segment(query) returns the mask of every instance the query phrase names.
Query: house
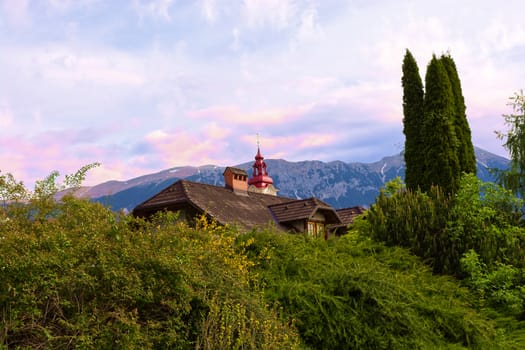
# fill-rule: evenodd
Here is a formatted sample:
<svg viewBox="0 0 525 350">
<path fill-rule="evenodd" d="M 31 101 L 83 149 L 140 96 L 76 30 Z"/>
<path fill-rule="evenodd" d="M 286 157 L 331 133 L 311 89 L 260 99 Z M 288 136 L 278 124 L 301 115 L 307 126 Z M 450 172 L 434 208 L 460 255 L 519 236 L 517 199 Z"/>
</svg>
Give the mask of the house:
<svg viewBox="0 0 525 350">
<path fill-rule="evenodd" d="M 215 220 L 220 224 L 236 225 L 247 230 L 268 225 L 273 225 L 280 230 L 299 233 L 305 232 L 312 236 L 327 238 L 330 233 L 340 234 L 358 213 L 362 213 L 362 208 L 358 207 L 336 210 L 328 204 L 316 198 L 300 199 L 295 199 L 279 196 L 271 178 L 268 173 L 266 164 L 258 146 L 253 167 L 253 175 L 249 179 L 246 171 L 232 167 L 227 167 L 224 172 L 225 187 L 223 187 L 183 180 L 178 181 L 142 203 L 135 207 L 132 214 L 138 217 L 148 217 L 159 211 L 166 210 L 179 212 L 182 218 L 190 222 L 203 213 Z"/>
</svg>

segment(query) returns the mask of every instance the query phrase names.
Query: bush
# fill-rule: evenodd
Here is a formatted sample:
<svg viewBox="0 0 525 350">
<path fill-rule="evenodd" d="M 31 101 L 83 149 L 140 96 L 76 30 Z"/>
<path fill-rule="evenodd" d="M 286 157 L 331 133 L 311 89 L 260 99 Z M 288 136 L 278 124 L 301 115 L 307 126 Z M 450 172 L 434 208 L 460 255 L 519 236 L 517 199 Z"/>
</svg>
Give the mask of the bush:
<svg viewBox="0 0 525 350">
<path fill-rule="evenodd" d="M 463 270 L 468 274 L 464 281 L 478 296 L 477 300 L 479 309 L 488 306 L 514 316 L 519 319 L 525 320 L 525 270 L 514 266 L 500 263 L 496 263 L 494 267 L 489 269 L 486 264 L 479 260 L 479 255 L 473 250 L 469 250 L 461 260 Z"/>
<path fill-rule="evenodd" d="M 515 344 L 496 329 L 495 324 L 469 307 L 471 294 L 451 278 L 433 276 L 426 266 L 406 250 L 399 248 L 389 248 L 353 233 L 327 242 L 302 236 L 276 234 L 272 232 L 252 232 L 251 234 L 239 237 L 240 245 L 252 262 L 264 285 L 266 298 L 269 303 L 278 303 L 287 317 L 294 319 L 301 338 L 308 347 L 315 349 L 396 349 L 463 348 L 484 349 L 513 348 Z"/>
<path fill-rule="evenodd" d="M 160 215 L 154 222 L 136 221 L 130 216 L 116 214 L 100 205 L 66 196 L 59 204 L 48 199 L 2 209 L 0 226 L 0 343 L 8 348 L 161 349 L 256 349 L 263 343 L 267 349 L 295 348 L 299 345 L 295 329 L 279 316 L 278 310 L 266 304 L 249 271 L 250 261 L 231 247 L 237 232 L 206 223 L 197 230 L 178 222 L 173 215 Z"/>
<path fill-rule="evenodd" d="M 383 190 L 367 214 L 363 232 L 369 232 L 374 239 L 384 242 L 388 245 L 397 245 L 408 248 L 432 267 L 434 272 L 454 275 L 459 277 L 463 275 L 460 260 L 466 252 L 472 249 L 478 253 L 481 260 L 490 267 L 497 263 L 509 263 L 520 268 L 524 263 L 525 232 L 520 225 L 522 201 L 513 197 L 511 193 L 492 183 L 483 183 L 473 175 L 468 174 L 463 176 L 459 190 L 453 198 L 443 195 L 439 188 L 434 187 L 427 194 L 419 191 L 402 190 L 390 195 Z"/>
<path fill-rule="evenodd" d="M 408 248 L 416 255 L 424 259 L 437 273 L 457 271 L 460 253 L 456 251 L 454 246 L 449 245 L 445 236 L 448 215 L 452 203 L 450 197 L 446 195 L 437 187 L 432 187 L 428 193 L 406 189 L 392 193 L 381 191 L 375 203 L 366 214 L 366 221 L 363 225 L 362 231 L 370 234 L 375 240 L 383 242 L 389 246 L 397 245 Z"/>
</svg>

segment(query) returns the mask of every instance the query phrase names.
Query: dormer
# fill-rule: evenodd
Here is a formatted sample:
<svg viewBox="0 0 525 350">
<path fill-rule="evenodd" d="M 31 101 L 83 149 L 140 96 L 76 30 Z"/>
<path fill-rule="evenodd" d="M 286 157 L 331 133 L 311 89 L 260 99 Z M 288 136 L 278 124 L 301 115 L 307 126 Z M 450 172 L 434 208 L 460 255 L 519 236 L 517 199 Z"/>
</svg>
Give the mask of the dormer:
<svg viewBox="0 0 525 350">
<path fill-rule="evenodd" d="M 241 195 L 247 195 L 248 188 L 248 184 L 247 180 L 248 176 L 247 172 L 241 169 L 236 168 L 232 167 L 227 167 L 223 174 L 225 183 L 225 187 L 231 190 L 235 193 Z"/>
</svg>

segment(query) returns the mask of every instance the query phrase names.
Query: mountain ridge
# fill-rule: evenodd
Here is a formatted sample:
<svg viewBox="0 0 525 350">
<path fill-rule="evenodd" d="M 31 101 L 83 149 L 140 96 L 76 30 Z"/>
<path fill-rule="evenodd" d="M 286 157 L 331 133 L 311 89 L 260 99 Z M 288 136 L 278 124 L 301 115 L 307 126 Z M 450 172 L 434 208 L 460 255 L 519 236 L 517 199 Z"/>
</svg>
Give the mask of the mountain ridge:
<svg viewBox="0 0 525 350">
<path fill-rule="evenodd" d="M 372 163 L 335 161 L 325 162 L 316 160 L 292 162 L 282 159 L 265 159 L 269 174 L 274 181 L 274 185 L 279 189 L 278 195 L 299 199 L 311 197 L 316 197 L 328 203 L 336 208 L 340 208 L 360 205 L 366 207 L 373 203 L 380 189 L 387 182 L 398 176 L 403 178 L 405 168 L 403 154 L 398 154 L 384 157 L 378 161 Z M 224 185 L 223 174 L 225 166 L 207 165 L 201 166 L 182 166 L 169 168 L 155 173 L 144 175 L 124 181 L 108 181 L 83 190 L 83 196 L 110 206 L 115 210 L 121 209 L 129 211 L 142 202 L 178 180 L 183 179 L 220 186 Z M 508 164 L 508 159 L 479 148 L 475 147 L 478 170 L 477 175 L 482 181 L 493 181 L 495 177 L 490 173 L 489 168 L 505 169 Z M 245 170 L 250 174 L 253 161 L 238 164 L 232 166 Z"/>
</svg>

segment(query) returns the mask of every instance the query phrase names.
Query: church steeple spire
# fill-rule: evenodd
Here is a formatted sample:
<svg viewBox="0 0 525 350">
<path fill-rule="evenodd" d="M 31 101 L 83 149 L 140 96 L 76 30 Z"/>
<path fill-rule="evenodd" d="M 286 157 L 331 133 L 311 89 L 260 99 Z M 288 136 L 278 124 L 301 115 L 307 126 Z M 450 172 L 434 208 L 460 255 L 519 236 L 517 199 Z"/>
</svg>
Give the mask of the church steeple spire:
<svg viewBox="0 0 525 350">
<path fill-rule="evenodd" d="M 252 177 L 248 181 L 249 191 L 269 194 L 276 195 L 277 191 L 273 185 L 273 179 L 268 175 L 266 162 L 265 162 L 260 150 L 259 138 L 257 134 L 257 153 L 255 157 L 255 161 L 252 167 L 253 169 L 253 173 Z"/>
</svg>

